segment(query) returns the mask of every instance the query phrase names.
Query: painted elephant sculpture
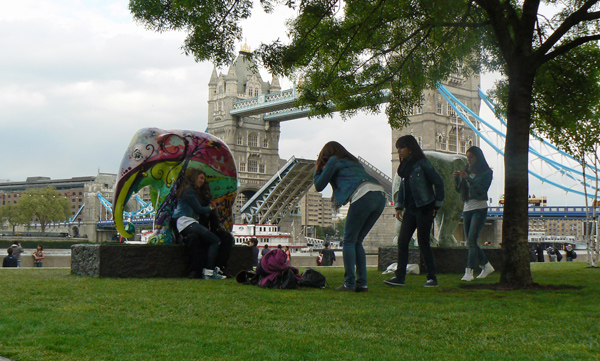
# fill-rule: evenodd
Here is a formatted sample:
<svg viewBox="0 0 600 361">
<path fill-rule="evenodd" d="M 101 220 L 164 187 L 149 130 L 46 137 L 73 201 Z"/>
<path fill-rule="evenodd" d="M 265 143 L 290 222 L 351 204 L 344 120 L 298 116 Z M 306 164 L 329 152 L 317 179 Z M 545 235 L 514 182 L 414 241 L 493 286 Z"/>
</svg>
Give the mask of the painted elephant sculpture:
<svg viewBox="0 0 600 361">
<path fill-rule="evenodd" d="M 444 182 L 445 197 L 444 204 L 438 211 L 435 220 L 434 232 L 432 241 L 435 245 L 443 247 L 450 247 L 458 245 L 454 236 L 454 232 L 461 219 L 463 204 L 459 194 L 455 191 L 453 173 L 456 170 L 465 168 L 467 163 L 466 156 L 457 154 L 449 154 L 431 151 L 425 151 L 424 154 L 441 176 Z M 393 194 L 395 200 L 400 187 L 400 177 L 394 173 L 393 182 Z M 399 232 L 401 221 L 396 221 L 396 236 Z M 397 245 L 397 238 L 393 241 Z"/>
<path fill-rule="evenodd" d="M 125 227 L 123 216 L 124 208 L 131 196 L 144 187 L 149 187 L 152 203 L 156 211 L 155 224 L 159 230 L 156 234 L 158 239 L 152 243 L 172 243 L 173 239 L 172 234 L 169 230 L 169 222 L 176 203 L 175 193 L 186 168 L 198 168 L 204 171 L 214 199 L 218 205 L 218 214 L 223 225 L 230 231 L 233 225 L 232 209 L 237 191 L 237 175 L 233 156 L 226 144 L 218 138 L 208 133 L 184 130 L 164 130 L 156 128 L 143 128 L 135 134 L 122 160 L 114 193 L 113 208 L 115 227 L 121 235 L 128 238 L 133 236 Z"/>
</svg>

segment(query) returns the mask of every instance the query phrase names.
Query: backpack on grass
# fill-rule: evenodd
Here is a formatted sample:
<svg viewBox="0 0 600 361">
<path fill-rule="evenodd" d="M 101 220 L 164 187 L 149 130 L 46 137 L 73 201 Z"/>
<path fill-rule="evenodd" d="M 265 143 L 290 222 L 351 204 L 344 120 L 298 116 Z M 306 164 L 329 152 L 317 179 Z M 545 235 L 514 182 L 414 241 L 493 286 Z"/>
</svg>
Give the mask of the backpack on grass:
<svg viewBox="0 0 600 361">
<path fill-rule="evenodd" d="M 318 271 L 311 268 L 307 268 L 302 274 L 301 278 L 299 282 L 300 286 L 308 287 L 321 288 L 325 288 L 327 285 L 325 276 Z"/>
</svg>

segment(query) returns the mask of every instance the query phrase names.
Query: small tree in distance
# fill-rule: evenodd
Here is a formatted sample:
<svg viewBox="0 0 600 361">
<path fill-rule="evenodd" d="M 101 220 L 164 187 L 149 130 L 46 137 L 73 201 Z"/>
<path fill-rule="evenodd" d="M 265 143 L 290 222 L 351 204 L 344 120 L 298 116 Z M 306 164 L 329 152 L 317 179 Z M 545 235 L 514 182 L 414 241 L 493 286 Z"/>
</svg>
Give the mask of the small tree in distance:
<svg viewBox="0 0 600 361">
<path fill-rule="evenodd" d="M 42 188 L 33 188 L 29 189 L 18 198 L 17 205 L 21 213 L 27 220 L 40 223 L 42 235 L 44 235 L 47 224 L 53 222 L 63 221 L 68 219 L 69 211 L 69 201 L 53 187 L 49 186 Z"/>
<path fill-rule="evenodd" d="M 6 221 L 12 228 L 13 235 L 15 232 L 15 227 L 18 225 L 27 223 L 28 219 L 24 217 L 22 213 L 19 208 L 16 204 L 6 204 L 0 208 L 0 222 L 3 226 Z"/>
</svg>

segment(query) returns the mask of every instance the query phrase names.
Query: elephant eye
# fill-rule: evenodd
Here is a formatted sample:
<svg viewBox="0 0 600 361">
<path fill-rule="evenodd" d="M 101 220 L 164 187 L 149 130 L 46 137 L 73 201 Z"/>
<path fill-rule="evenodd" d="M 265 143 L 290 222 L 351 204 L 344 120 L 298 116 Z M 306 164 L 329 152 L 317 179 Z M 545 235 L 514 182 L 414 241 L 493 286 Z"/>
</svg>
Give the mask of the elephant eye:
<svg viewBox="0 0 600 361">
<path fill-rule="evenodd" d="M 141 160 L 143 156 L 142 155 L 141 151 L 139 149 L 135 149 L 132 155 L 134 160 L 135 159 L 137 161 Z"/>
</svg>

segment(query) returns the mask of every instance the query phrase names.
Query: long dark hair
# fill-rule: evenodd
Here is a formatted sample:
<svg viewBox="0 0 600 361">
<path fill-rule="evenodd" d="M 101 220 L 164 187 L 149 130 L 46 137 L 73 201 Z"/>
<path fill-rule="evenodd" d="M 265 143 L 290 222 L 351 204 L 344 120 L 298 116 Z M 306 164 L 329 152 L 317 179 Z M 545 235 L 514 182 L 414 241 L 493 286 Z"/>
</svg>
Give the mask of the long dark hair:
<svg viewBox="0 0 600 361">
<path fill-rule="evenodd" d="M 421 159 L 425 159 L 426 157 L 419 145 L 417 140 L 411 135 L 406 135 L 399 138 L 396 142 L 396 149 L 399 149 L 407 147 L 412 154 L 410 158 L 416 161 Z"/>
<path fill-rule="evenodd" d="M 400 177 L 405 178 L 408 176 L 416 162 L 422 159 L 426 159 L 426 157 L 419 145 L 416 139 L 411 135 L 406 135 L 399 138 L 396 142 L 396 149 L 408 148 L 411 155 L 410 159 L 402 160 L 397 170 L 397 173 Z"/>
<path fill-rule="evenodd" d="M 465 153 L 471 153 L 477 160 L 474 166 L 470 168 L 468 164 L 465 170 L 469 173 L 473 173 L 478 174 L 482 173 L 486 171 L 490 168 L 487 162 L 481 149 L 476 146 L 471 146 Z"/>
<path fill-rule="evenodd" d="M 210 203 L 212 199 L 211 190 L 206 178 L 206 173 L 200 169 L 194 168 L 188 168 L 177 191 L 177 198 L 180 198 L 183 193 L 187 188 L 191 188 L 196 191 L 199 197 L 199 200 L 202 205 L 206 205 Z M 204 184 L 200 187 L 197 186 L 197 180 L 199 175 L 205 175 L 205 180 Z"/>
<path fill-rule="evenodd" d="M 323 168 L 331 156 L 335 156 L 340 159 L 349 159 L 358 162 L 358 159 L 349 152 L 339 143 L 335 141 L 330 141 L 324 145 L 318 156 L 316 163 L 317 171 Z"/>
</svg>

